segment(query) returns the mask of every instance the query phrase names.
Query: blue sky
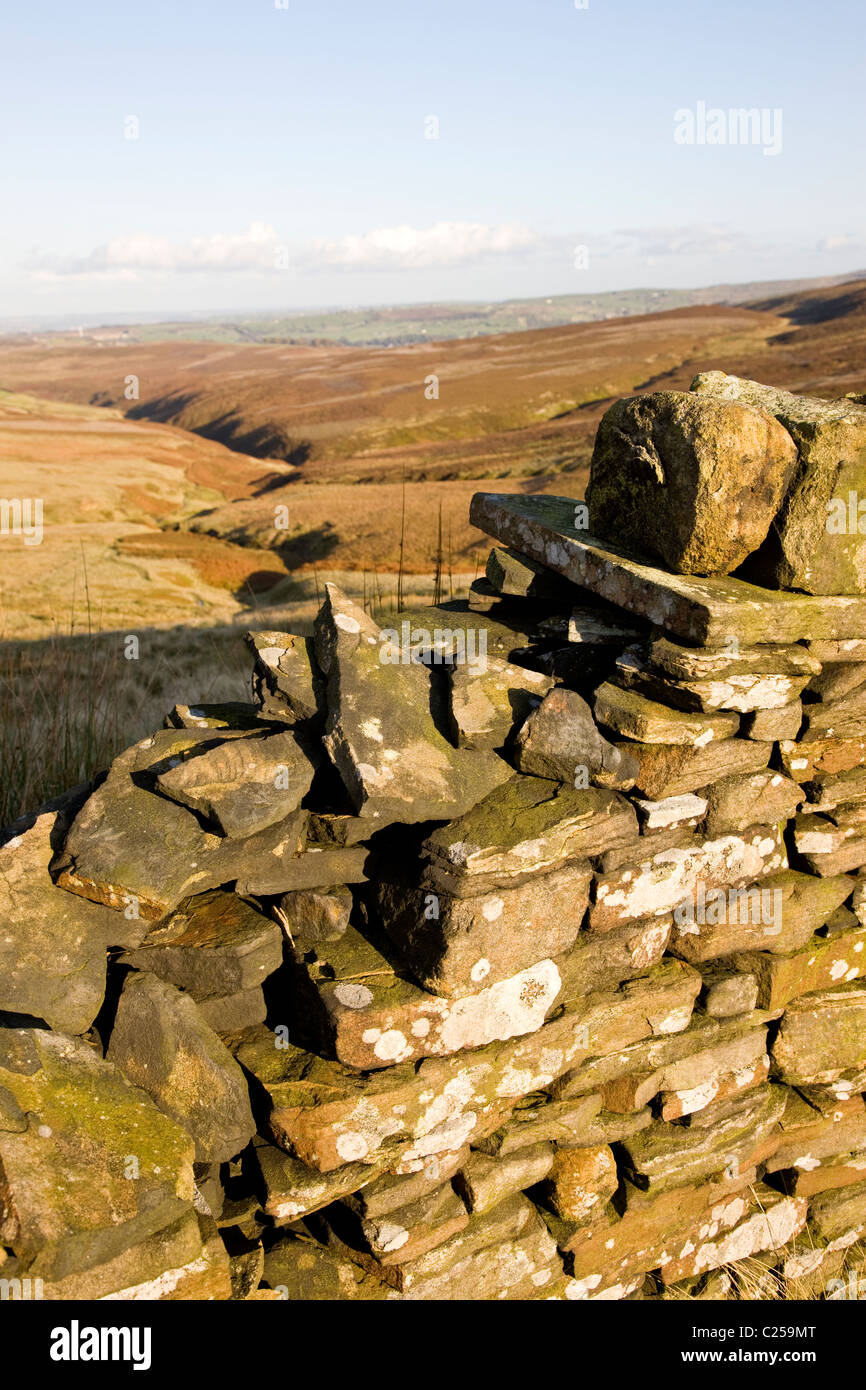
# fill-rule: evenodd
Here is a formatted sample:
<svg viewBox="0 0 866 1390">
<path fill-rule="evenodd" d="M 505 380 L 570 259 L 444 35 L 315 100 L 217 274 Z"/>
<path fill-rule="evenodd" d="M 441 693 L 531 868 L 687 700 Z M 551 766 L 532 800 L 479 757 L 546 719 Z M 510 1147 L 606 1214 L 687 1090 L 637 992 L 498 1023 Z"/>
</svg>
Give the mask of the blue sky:
<svg viewBox="0 0 866 1390">
<path fill-rule="evenodd" d="M 866 127 L 866 11 L 861 0 L 823 1 L 590 0 L 583 10 L 571 0 L 298 0 L 192 0 L 68 4 L 42 0 L 1 21 L 0 316 L 212 311 L 519 296 L 842 273 L 866 265 L 866 192 L 862 175 Z M 744 135 L 727 114 L 737 108 L 765 111 L 765 126 Z M 699 102 L 726 138 L 700 142 Z"/>
</svg>

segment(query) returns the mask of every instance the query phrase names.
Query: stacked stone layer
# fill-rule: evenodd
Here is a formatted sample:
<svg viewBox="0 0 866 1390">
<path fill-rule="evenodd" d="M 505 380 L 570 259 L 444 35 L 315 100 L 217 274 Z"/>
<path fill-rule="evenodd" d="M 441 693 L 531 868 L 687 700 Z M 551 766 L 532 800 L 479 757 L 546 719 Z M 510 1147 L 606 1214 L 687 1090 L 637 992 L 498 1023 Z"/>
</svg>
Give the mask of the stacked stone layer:
<svg viewBox="0 0 866 1390">
<path fill-rule="evenodd" d="M 624 409 L 599 432 L 602 453 L 626 437 L 629 467 L 643 467 L 636 434 L 690 478 L 691 532 L 679 512 L 667 538 L 694 573 L 680 576 L 585 533 L 573 500 L 477 496 L 472 515 L 499 543 L 467 603 L 396 616 L 385 630 L 331 585 L 311 636 L 253 633 L 253 703 L 174 708 L 162 730 L 123 753 L 102 778 L 10 828 L 0 848 L 4 930 L 0 955 L 0 1274 L 51 1298 L 487 1300 L 825 1296 L 866 1228 L 866 642 L 866 599 L 779 592 L 698 568 L 725 565 L 762 542 L 760 521 L 736 526 L 724 544 L 711 513 L 717 494 L 689 474 L 692 435 L 703 478 L 726 431 L 719 384 L 710 410 L 665 401 L 657 419 Z M 803 487 L 803 443 L 753 398 L 735 408 L 756 465 L 774 462 L 766 507 L 788 506 L 782 553 L 793 555 L 794 486 Z M 604 454 L 589 504 L 608 514 Z"/>
</svg>

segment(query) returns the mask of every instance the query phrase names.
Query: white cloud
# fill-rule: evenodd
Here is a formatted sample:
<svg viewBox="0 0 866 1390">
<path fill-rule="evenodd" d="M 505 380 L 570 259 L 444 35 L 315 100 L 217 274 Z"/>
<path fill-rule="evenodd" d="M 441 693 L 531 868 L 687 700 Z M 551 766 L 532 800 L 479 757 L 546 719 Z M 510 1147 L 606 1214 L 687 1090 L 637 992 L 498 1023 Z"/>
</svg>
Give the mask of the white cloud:
<svg viewBox="0 0 866 1390">
<path fill-rule="evenodd" d="M 84 256 L 55 258 L 44 256 L 34 256 L 26 267 L 38 278 L 63 278 L 70 277 L 127 280 L 138 279 L 145 274 L 176 274 L 206 272 L 245 272 L 274 270 L 277 247 L 277 234 L 275 228 L 259 222 L 254 222 L 243 232 L 194 237 L 186 242 L 173 242 L 166 238 L 143 235 L 132 235 L 116 237 Z"/>
<path fill-rule="evenodd" d="M 821 253 L 830 253 L 847 250 L 862 250 L 866 244 L 866 240 L 863 235 L 852 235 L 847 232 L 822 238 L 815 246 L 815 250 Z"/>
<path fill-rule="evenodd" d="M 116 237 L 84 256 L 32 256 L 26 267 L 34 277 L 42 279 L 70 278 L 133 280 L 149 275 L 208 273 L 267 273 L 284 269 L 289 265 L 302 271 L 335 270 L 383 271 L 448 268 L 541 250 L 544 243 L 528 228 L 513 224 L 493 225 L 465 222 L 439 222 L 425 229 L 405 225 L 377 228 L 360 235 L 312 241 L 292 248 L 280 243 L 275 227 L 254 221 L 244 232 L 195 237 L 184 243 L 142 234 Z"/>
<path fill-rule="evenodd" d="M 361 235 L 349 235 L 333 240 L 317 240 L 300 249 L 295 259 L 299 266 L 311 269 L 383 270 L 448 268 L 505 256 L 523 255 L 540 247 L 539 237 L 523 225 L 512 224 L 490 225 L 481 223 L 440 221 L 427 228 L 416 228 L 407 224 L 373 229 Z"/>
</svg>

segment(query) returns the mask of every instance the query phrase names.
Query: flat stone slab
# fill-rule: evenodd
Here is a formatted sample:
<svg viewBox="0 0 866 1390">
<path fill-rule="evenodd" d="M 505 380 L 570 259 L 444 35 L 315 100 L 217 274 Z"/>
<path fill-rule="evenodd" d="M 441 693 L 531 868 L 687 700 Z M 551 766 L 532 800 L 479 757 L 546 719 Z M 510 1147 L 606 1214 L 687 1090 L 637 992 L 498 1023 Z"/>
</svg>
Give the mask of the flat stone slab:
<svg viewBox="0 0 866 1390">
<path fill-rule="evenodd" d="M 517 496 L 478 492 L 471 501 L 470 520 L 476 527 L 604 599 L 653 622 L 687 644 L 721 646 L 732 636 L 750 645 L 771 639 L 777 643 L 811 640 L 861 638 L 866 628 L 866 599 L 858 596 L 817 596 L 771 591 L 731 577 L 696 578 L 680 576 L 635 560 L 625 552 L 575 527 L 577 501 L 568 498 L 539 495 Z"/>
</svg>

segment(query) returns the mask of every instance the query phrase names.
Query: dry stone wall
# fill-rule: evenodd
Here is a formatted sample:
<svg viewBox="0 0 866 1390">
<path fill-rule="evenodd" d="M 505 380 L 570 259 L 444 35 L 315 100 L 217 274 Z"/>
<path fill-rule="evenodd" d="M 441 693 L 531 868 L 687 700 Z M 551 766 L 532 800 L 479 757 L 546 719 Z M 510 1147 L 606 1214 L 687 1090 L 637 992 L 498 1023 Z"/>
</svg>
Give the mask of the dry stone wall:
<svg viewBox="0 0 866 1390">
<path fill-rule="evenodd" d="M 103 776 L 7 829 L 0 844 L 0 1276 L 44 1299 L 538 1300 L 827 1296 L 866 1224 L 866 623 L 861 540 L 827 526 L 838 485 L 856 491 L 866 438 L 866 412 L 854 402 L 810 402 L 711 372 L 686 392 L 617 403 L 601 423 L 588 500 L 478 494 L 471 516 L 498 543 L 468 602 L 396 616 L 384 628 L 331 585 L 311 635 L 251 634 L 254 700 L 248 705 L 175 707 L 162 730 L 123 753 Z"/>
</svg>

